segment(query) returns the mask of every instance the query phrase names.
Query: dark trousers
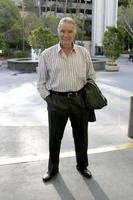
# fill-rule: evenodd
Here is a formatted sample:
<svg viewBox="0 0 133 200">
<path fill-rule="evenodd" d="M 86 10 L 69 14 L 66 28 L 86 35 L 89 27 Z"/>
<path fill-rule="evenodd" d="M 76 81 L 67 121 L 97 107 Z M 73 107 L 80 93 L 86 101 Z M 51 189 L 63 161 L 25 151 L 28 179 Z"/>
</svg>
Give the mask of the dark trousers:
<svg viewBox="0 0 133 200">
<path fill-rule="evenodd" d="M 58 170 L 59 164 L 59 157 L 61 142 L 66 124 L 69 118 L 71 123 L 74 141 L 75 147 L 77 166 L 78 167 L 82 169 L 86 168 L 88 165 L 87 148 L 88 150 L 88 113 L 85 107 L 85 105 L 81 94 L 75 97 L 69 97 L 52 94 L 51 95 L 50 100 L 46 103 L 48 103 L 48 109 L 49 129 L 49 161 L 48 168 L 49 172 L 51 172 L 55 170 Z"/>
</svg>

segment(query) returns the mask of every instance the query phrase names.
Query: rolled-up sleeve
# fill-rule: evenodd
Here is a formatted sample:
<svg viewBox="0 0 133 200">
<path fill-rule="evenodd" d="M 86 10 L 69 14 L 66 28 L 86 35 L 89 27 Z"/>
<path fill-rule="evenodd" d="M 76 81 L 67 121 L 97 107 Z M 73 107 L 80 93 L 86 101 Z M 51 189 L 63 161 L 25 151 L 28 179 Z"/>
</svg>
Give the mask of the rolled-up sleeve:
<svg viewBox="0 0 133 200">
<path fill-rule="evenodd" d="M 37 88 L 42 98 L 45 99 L 50 93 L 46 87 L 46 83 L 48 78 L 47 70 L 47 66 L 46 65 L 44 53 L 42 52 L 39 58 L 39 61 L 37 71 L 38 77 L 37 84 Z"/>
</svg>

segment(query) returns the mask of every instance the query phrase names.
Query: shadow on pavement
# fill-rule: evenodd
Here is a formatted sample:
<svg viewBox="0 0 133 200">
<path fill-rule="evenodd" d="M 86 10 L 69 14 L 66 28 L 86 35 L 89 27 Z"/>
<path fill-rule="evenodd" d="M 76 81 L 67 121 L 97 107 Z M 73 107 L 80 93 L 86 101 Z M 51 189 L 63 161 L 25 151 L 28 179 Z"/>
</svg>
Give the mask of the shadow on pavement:
<svg viewBox="0 0 133 200">
<path fill-rule="evenodd" d="M 91 180 L 85 179 L 84 180 L 88 188 L 94 197 L 94 199 L 99 200 L 109 200 L 108 196 L 107 195 L 103 190 L 96 180 L 93 178 Z"/>
<path fill-rule="evenodd" d="M 55 176 L 52 181 L 52 182 L 43 183 L 46 185 L 52 184 L 54 187 L 60 198 L 64 200 L 75 200 L 75 199 L 71 191 L 70 191 L 65 183 L 65 182 L 61 174 L 59 172 L 58 176 Z"/>
</svg>

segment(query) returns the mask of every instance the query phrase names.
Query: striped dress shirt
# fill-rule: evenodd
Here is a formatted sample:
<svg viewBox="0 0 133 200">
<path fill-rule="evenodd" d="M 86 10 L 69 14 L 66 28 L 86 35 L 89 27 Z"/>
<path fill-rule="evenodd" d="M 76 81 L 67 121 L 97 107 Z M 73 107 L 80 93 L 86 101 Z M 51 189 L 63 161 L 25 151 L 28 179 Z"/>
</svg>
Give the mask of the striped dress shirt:
<svg viewBox="0 0 133 200">
<path fill-rule="evenodd" d="M 38 70 L 38 78 L 37 87 L 41 96 L 41 97 L 45 99 L 50 93 L 49 90 L 51 90 L 61 92 L 68 92 L 77 91 L 84 87 L 87 81 L 87 78 L 90 78 L 95 79 L 95 73 L 90 56 L 89 52 L 83 47 L 75 44 L 74 43 L 73 48 L 68 56 L 66 56 L 62 49 L 61 50 L 60 44 L 57 44 L 53 46 L 44 50 L 41 54 L 39 59 Z"/>
</svg>

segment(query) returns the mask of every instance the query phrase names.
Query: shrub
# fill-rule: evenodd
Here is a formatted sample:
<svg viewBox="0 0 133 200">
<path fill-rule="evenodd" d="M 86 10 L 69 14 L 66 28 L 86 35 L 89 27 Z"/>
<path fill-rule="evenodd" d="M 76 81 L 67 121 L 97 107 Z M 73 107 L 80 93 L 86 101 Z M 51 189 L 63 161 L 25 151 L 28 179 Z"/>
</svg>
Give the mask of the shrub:
<svg viewBox="0 0 133 200">
<path fill-rule="evenodd" d="M 122 52 L 123 52 L 123 48 L 124 44 L 123 37 L 124 36 L 121 28 L 112 27 L 108 27 L 104 34 L 103 45 L 103 50 L 105 55 L 109 60 L 110 62 L 114 63 L 119 57 Z"/>
<path fill-rule="evenodd" d="M 57 42 L 57 38 L 48 28 L 43 26 L 39 26 L 39 27 L 34 29 L 31 33 L 28 39 L 30 46 L 34 49 L 40 49 L 42 50 L 49 47 L 53 45 Z"/>
</svg>

